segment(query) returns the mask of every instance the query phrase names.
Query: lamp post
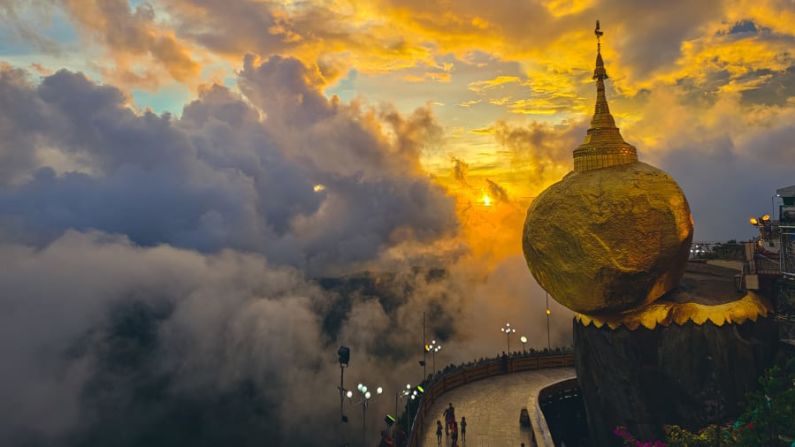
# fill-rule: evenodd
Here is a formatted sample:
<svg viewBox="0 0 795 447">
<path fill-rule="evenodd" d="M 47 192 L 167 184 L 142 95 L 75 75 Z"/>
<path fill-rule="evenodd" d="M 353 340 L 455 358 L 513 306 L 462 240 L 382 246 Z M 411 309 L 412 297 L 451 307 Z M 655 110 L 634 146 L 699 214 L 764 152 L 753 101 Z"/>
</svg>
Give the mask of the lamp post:
<svg viewBox="0 0 795 447">
<path fill-rule="evenodd" d="M 424 389 L 421 385 L 417 385 L 410 393 L 407 398 L 413 401 L 416 399 L 421 397 L 424 393 Z M 409 402 L 407 399 L 407 419 L 408 419 L 410 411 L 408 406 Z M 409 428 L 412 424 L 407 421 Z"/>
<path fill-rule="evenodd" d="M 416 397 L 412 393 L 412 388 L 410 384 L 406 384 L 405 389 L 395 393 L 395 414 L 397 418 L 398 412 L 398 398 L 406 400 L 405 408 L 406 428 L 406 434 L 408 435 L 410 429 L 409 420 L 408 400 L 412 400 Z"/>
<path fill-rule="evenodd" d="M 506 334 L 507 338 L 507 352 L 510 353 L 510 335 L 516 332 L 515 328 L 511 327 L 510 323 L 506 323 L 506 325 L 500 329 L 501 331 L 502 332 Z"/>
<path fill-rule="evenodd" d="M 434 376 L 436 374 L 435 359 L 435 354 L 438 352 L 442 349 L 442 345 L 438 343 L 437 342 L 436 340 L 432 340 L 431 344 L 429 346 L 429 351 L 432 353 L 433 371 Z"/>
<path fill-rule="evenodd" d="M 546 316 L 547 330 L 548 350 L 552 351 L 551 350 L 550 335 L 550 321 L 551 311 L 549 305 L 549 297 L 548 293 L 549 292 L 545 293 L 546 299 L 546 311 L 545 309 Z"/>
<path fill-rule="evenodd" d="M 370 400 L 379 397 L 383 392 L 383 388 L 379 386 L 376 390 L 376 396 L 373 396 L 366 385 L 359 383 L 356 388 L 360 394 L 359 400 L 353 404 L 362 406 L 362 445 L 367 445 L 366 439 L 367 439 L 366 431 L 367 411 Z M 353 402 L 353 392 L 349 389 L 345 395 Z"/>
<path fill-rule="evenodd" d="M 423 313 L 422 339 L 423 351 L 423 359 L 421 362 L 423 369 L 423 374 L 422 381 L 425 381 L 427 378 L 426 364 L 427 356 L 428 348 L 427 350 L 426 337 L 425 311 Z"/>
<path fill-rule="evenodd" d="M 526 352 L 526 344 L 528 340 L 526 336 L 524 336 L 524 335 L 520 337 L 520 340 L 522 344 L 523 348 L 523 352 Z"/>
<path fill-rule="evenodd" d="M 344 415 L 343 406 L 344 400 L 343 396 L 345 392 L 344 383 L 344 368 L 347 367 L 350 359 L 350 348 L 344 346 L 340 346 L 338 350 L 338 361 L 340 365 L 340 384 L 339 388 L 340 396 L 340 413 L 342 422 L 347 422 L 347 416 Z"/>
</svg>

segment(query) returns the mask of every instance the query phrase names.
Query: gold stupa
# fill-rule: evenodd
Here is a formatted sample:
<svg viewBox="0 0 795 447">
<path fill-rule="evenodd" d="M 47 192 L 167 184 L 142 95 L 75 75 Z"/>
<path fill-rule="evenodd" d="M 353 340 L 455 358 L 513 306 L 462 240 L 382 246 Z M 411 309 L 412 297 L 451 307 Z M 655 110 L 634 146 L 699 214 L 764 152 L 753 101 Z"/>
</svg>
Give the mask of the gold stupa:
<svg viewBox="0 0 795 447">
<path fill-rule="evenodd" d="M 662 170 L 638 161 L 635 147 L 625 142 L 610 112 L 605 94 L 605 81 L 608 77 L 601 54 L 599 38 L 602 34 L 597 23 L 597 54 L 594 74 L 597 90 L 595 111 L 584 142 L 574 150 L 574 170 L 539 195 L 528 209 L 523 236 L 524 254 L 531 272 L 540 285 L 557 301 L 576 312 L 594 315 L 616 313 L 643 306 L 656 300 L 678 284 L 687 262 L 693 231 L 692 219 L 686 198 L 676 182 Z"/>
</svg>

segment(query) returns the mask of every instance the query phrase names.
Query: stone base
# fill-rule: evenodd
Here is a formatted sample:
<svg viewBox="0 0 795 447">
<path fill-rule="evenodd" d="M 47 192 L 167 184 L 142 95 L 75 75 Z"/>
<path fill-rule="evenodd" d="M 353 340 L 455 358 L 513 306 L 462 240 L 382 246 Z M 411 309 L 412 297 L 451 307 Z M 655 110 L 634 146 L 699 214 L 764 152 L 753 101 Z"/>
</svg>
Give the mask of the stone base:
<svg viewBox="0 0 795 447">
<path fill-rule="evenodd" d="M 767 318 L 759 318 L 756 322 L 748 321 L 742 324 L 725 324 L 719 327 L 709 322 L 700 325 L 690 322 L 683 325 L 658 326 L 652 330 L 641 328 L 636 330 L 599 328 L 574 321 L 575 361 L 578 379 L 582 390 L 593 446 L 621 446 L 621 440 L 611 432 L 618 426 L 625 426 L 640 440 L 662 439 L 662 425 L 675 424 L 693 430 L 737 416 L 742 409 L 745 395 L 756 388 L 759 376 L 770 366 L 775 354 L 777 334 L 774 322 Z"/>
</svg>

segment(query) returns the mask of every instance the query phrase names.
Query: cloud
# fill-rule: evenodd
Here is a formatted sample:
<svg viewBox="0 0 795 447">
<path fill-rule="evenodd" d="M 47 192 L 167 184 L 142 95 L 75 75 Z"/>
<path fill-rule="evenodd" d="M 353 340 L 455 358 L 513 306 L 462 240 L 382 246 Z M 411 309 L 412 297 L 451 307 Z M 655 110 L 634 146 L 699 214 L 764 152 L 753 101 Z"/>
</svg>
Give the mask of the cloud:
<svg viewBox="0 0 795 447">
<path fill-rule="evenodd" d="M 469 165 L 465 162 L 457 158 L 453 157 L 452 159 L 453 163 L 453 178 L 458 182 L 464 185 L 467 185 L 466 177 L 469 169 Z"/>
<path fill-rule="evenodd" d="M 646 100 L 644 108 L 636 114 L 642 118 L 621 130 L 624 138 L 637 147 L 639 158 L 668 171 L 680 185 L 688 198 L 695 222 L 695 238 L 714 241 L 751 238 L 755 233 L 747 224 L 747 216 L 769 212 L 774 189 L 794 183 L 788 169 L 794 162 L 786 142 L 792 135 L 792 110 L 786 106 L 745 103 L 742 93 L 726 94 L 714 99 L 694 101 L 691 95 L 674 90 L 651 92 Z"/>
<path fill-rule="evenodd" d="M 383 0 L 375 2 L 243 2 L 233 5 L 220 1 L 151 1 L 134 7 L 122 0 L 107 2 L 72 1 L 13 15 L 16 26 L 28 28 L 49 9 L 63 9 L 84 37 L 85 49 L 76 52 L 88 59 L 99 76 L 125 88 L 140 84 L 152 88 L 173 78 L 195 87 L 205 80 L 229 78 L 241 58 L 250 52 L 263 61 L 276 55 L 293 57 L 316 69 L 316 79 L 326 87 L 351 70 L 372 81 L 357 84 L 356 94 L 382 99 L 384 89 L 399 84 L 406 95 L 420 95 L 419 102 L 399 97 L 403 113 L 419 104 L 436 101 L 463 106 L 468 128 L 487 127 L 503 111 L 536 117 L 545 122 L 566 120 L 587 109 L 592 87 L 584 82 L 593 64 L 594 41 L 591 33 L 594 17 L 601 17 L 605 32 L 603 51 L 618 97 L 635 103 L 646 91 L 678 85 L 690 87 L 694 97 L 753 90 L 770 100 L 793 61 L 789 51 L 795 31 L 795 14 L 785 1 L 753 1 L 660 2 L 613 0 L 565 2 L 541 0 L 516 5 L 514 1 L 437 3 Z M 484 64 L 483 57 L 498 61 L 494 69 L 473 78 L 471 70 Z M 483 98 L 468 97 L 467 85 L 479 91 Z M 11 1 L 7 11 L 22 10 L 21 2 Z M 96 62 L 97 49 L 108 61 Z M 406 86 L 405 79 L 416 79 L 415 86 Z M 526 123 L 523 115 L 511 119 Z M 445 125 L 455 117 L 444 116 Z"/>
<path fill-rule="evenodd" d="M 502 75 L 491 79 L 473 82 L 468 85 L 468 89 L 474 92 L 479 93 L 489 89 L 491 89 L 508 84 L 516 83 L 521 82 L 519 78 L 515 76 L 508 76 Z"/>
<path fill-rule="evenodd" d="M 422 312 L 428 313 L 428 337 L 440 340 L 448 349 L 436 359 L 440 366 L 498 352 L 503 343 L 495 329 L 508 314 L 528 314 L 515 324 L 537 346 L 543 345 L 543 302 L 520 257 L 509 259 L 492 273 L 480 272 L 475 264 L 452 264 L 448 270 L 404 269 L 310 282 L 295 268 L 271 266 L 262 256 L 229 250 L 210 255 L 165 245 L 142 247 L 121 236 L 70 231 L 41 249 L 13 243 L 0 244 L 4 268 L 0 275 L 0 354 L 5 359 L 0 370 L 1 416 L 0 435 L 12 445 L 178 445 L 222 442 L 231 445 L 261 445 L 264 439 L 274 445 L 307 446 L 355 439 L 359 437 L 358 423 L 351 427 L 337 423 L 339 410 L 335 388 L 338 370 L 334 353 L 338 344 L 350 345 L 353 353 L 345 384 L 361 382 L 387 389 L 386 397 L 371 404 L 371 415 L 392 412 L 390 393 L 409 381 L 416 383 L 421 374 L 416 365 Z M 569 313 L 553 303 L 552 344 L 568 343 Z M 305 430 L 307 422 L 323 423 L 325 430 Z M 354 421 L 356 408 L 346 405 L 346 411 Z M 475 320 L 473 309 L 486 309 Z"/>
<path fill-rule="evenodd" d="M 509 160 L 514 169 L 521 172 L 524 179 L 532 183 L 535 188 L 544 187 L 555 181 L 571 169 L 571 161 L 572 153 L 585 133 L 585 123 L 573 123 L 569 122 L 558 125 L 550 125 L 542 123 L 534 122 L 526 126 L 521 126 L 498 120 L 495 127 L 495 140 L 508 151 Z"/>
<path fill-rule="evenodd" d="M 487 186 L 489 195 L 495 200 L 503 202 L 510 202 L 509 197 L 506 189 L 490 179 L 486 179 Z"/>
<path fill-rule="evenodd" d="M 0 295 L 3 367 L 0 371 L 2 437 L 15 445 L 155 444 L 170 445 L 223 442 L 234 444 L 314 445 L 354 437 L 339 425 L 333 387 L 337 371 L 333 353 L 340 342 L 354 347 L 356 369 L 349 380 L 374 380 L 395 390 L 410 375 L 416 378 L 416 338 L 410 329 L 424 310 L 431 313 L 439 339 L 455 340 L 460 332 L 457 320 L 468 308 L 467 282 L 482 280 L 482 276 L 432 274 L 432 266 L 454 266 L 467 249 L 451 241 L 458 228 L 451 199 L 422 172 L 417 159 L 427 145 L 439 144 L 442 132 L 429 109 L 423 107 L 406 117 L 389 107 L 369 109 L 324 98 L 310 70 L 294 59 L 274 58 L 257 65 L 250 59 L 240 75 L 242 97 L 221 86 L 209 86 L 176 117 L 132 111 L 123 92 L 64 69 L 33 84 L 24 72 L 4 67 L 0 81 L 1 121 L 9 132 L 0 152 L 7 158 L 8 182 L 0 186 Z M 328 421 L 329 431 L 303 430 L 307 421 Z M 337 274 L 367 268 L 361 288 L 358 277 Z M 387 412 L 392 404 L 383 401 L 372 409 Z M 461 347 L 462 360 L 474 354 Z"/>
<path fill-rule="evenodd" d="M 111 78 L 129 85 L 144 85 L 150 87 L 159 84 L 160 70 L 164 70 L 167 75 L 178 81 L 185 82 L 196 78 L 200 68 L 198 63 L 191 57 L 191 47 L 179 39 L 170 29 L 157 23 L 155 11 L 151 5 L 145 2 L 132 9 L 130 3 L 125 0 L 109 0 L 95 1 L 69 0 L 60 4 L 85 35 L 87 40 L 95 42 L 98 40 L 107 51 L 107 55 L 115 61 L 115 67 L 104 67 Z M 142 72 L 136 66 L 138 61 L 152 61 Z"/>
<path fill-rule="evenodd" d="M 240 74 L 240 96 L 221 86 L 208 87 L 176 117 L 133 112 L 121 91 L 64 69 L 33 84 L 23 72 L 5 67 L 0 84 L 3 123 L 9 123 L 2 153 L 22 161 L 7 164 L 10 181 L 0 187 L 0 297 L 3 366 L 0 370 L 2 437 L 15 445 L 155 444 L 174 445 L 221 442 L 234 444 L 317 445 L 356 437 L 337 423 L 335 348 L 341 343 L 353 347 L 354 357 L 348 383 L 363 381 L 393 389 L 419 380 L 416 345 L 422 312 L 429 314 L 429 333 L 452 348 L 438 363 L 466 360 L 494 353 L 497 337 L 479 336 L 476 324 L 496 326 L 516 297 L 501 293 L 501 309 L 478 323 L 467 320 L 475 303 L 496 298 L 496 292 L 477 292 L 496 280 L 466 259 L 467 246 L 452 239 L 458 228 L 451 199 L 422 172 L 418 158 L 428 145 L 440 144 L 441 130 L 427 107 L 405 116 L 388 107 L 371 109 L 324 98 L 312 70 L 294 59 L 273 58 L 258 65 L 250 58 Z M 328 431 L 303 430 L 308 421 L 325 421 Z M 372 406 L 374 414 L 392 411 L 389 398 Z M 513 269 L 518 281 L 530 281 L 525 269 Z M 356 269 L 370 270 L 363 275 L 337 276 Z"/>
<path fill-rule="evenodd" d="M 423 146 L 438 140 L 440 131 L 430 110 L 421 109 L 406 118 L 393 110 L 377 113 L 326 99 L 312 82 L 311 72 L 295 59 L 273 58 L 256 67 L 250 60 L 239 77 L 244 99 L 219 86 L 210 87 L 186 107 L 181 118 L 147 112 L 139 115 L 126 106 L 126 97 L 114 87 L 97 85 L 78 74 L 62 71 L 44 78 L 38 87 L 24 81 L 21 72 L 5 69 L 0 87 L 8 92 L 1 97 L 12 107 L 3 108 L 1 123 L 9 123 L 5 169 L 13 183 L 0 191 L 0 222 L 9 238 L 40 244 L 55 239 L 67 229 L 93 229 L 128 235 L 134 242 L 146 245 L 166 243 L 207 252 L 228 248 L 265 253 L 272 262 L 298 266 L 317 273 L 377 258 L 380 251 L 409 237 L 427 241 L 454 234 L 457 225 L 451 199 L 420 172 L 418 158 Z M 84 168 L 61 171 L 51 160 L 53 153 Z M 314 184 L 326 184 L 325 191 L 314 192 Z"/>
<path fill-rule="evenodd" d="M 12 445 L 85 444 L 170 445 L 223 439 L 237 445 L 249 445 L 267 438 L 288 445 L 306 445 L 325 434 L 304 435 L 296 426 L 303 417 L 328 417 L 329 407 L 309 406 L 309 396 L 334 376 L 333 358 L 323 349 L 328 340 L 319 334 L 319 317 L 312 306 L 323 306 L 321 289 L 304 281 L 299 272 L 271 267 L 259 256 L 228 252 L 210 256 L 166 246 L 143 248 L 130 243 L 126 238 L 101 234 L 68 232 L 42 250 L 14 244 L 2 244 L 0 252 L 5 267 L 0 275 L 3 308 L 0 349 L 4 357 L 0 385 L 4 400 L 0 407 L 4 423 L 0 425 L 3 438 Z M 283 373 L 289 364 L 292 374 Z"/>
<path fill-rule="evenodd" d="M 517 243 L 527 202 L 571 169 L 571 151 L 582 141 L 592 105 L 593 20 L 598 14 L 606 32 L 603 49 L 611 79 L 608 95 L 625 138 L 638 147 L 641 158 L 668 170 L 684 188 L 695 214 L 697 238 L 726 239 L 751 235 L 746 216 L 765 212 L 773 189 L 791 183 L 792 57 L 795 14 L 781 2 L 649 2 L 603 1 L 475 2 L 382 1 L 361 3 L 173 1 L 130 4 L 114 2 L 38 2 L 36 12 L 63 7 L 83 37 L 84 48 L 53 47 L 13 2 L 3 3 L 15 34 L 49 52 L 61 51 L 89 62 L 89 77 L 45 63 L 41 79 L 7 65 L 0 68 L 0 300 L 0 348 L 6 361 L 1 368 L 0 436 L 16 445 L 115 445 L 120 432 L 131 445 L 237 444 L 334 445 L 357 436 L 357 428 L 338 425 L 334 352 L 340 343 L 353 347 L 353 363 L 346 378 L 394 388 L 419 380 L 417 343 L 425 311 L 431 335 L 445 344 L 439 364 L 493 354 L 505 344 L 497 329 L 510 314 L 537 346 L 545 344 L 544 296 L 527 271 Z M 130 86 L 155 87 L 172 78 L 197 90 L 179 116 L 134 111 Z M 571 315 L 552 302 L 552 343 L 568 343 Z M 323 94 L 351 69 L 345 101 Z M 485 189 L 508 200 L 486 207 L 478 202 Z M 388 398 L 373 405 L 372 415 L 393 411 Z M 199 84 L 212 76 L 226 86 Z M 329 430 L 304 430 L 320 421 Z M 429 108 L 435 102 L 461 106 Z"/>
<path fill-rule="evenodd" d="M 10 41 L 17 40 L 23 44 L 27 43 L 38 49 L 44 53 L 58 55 L 60 51 L 59 45 L 51 37 L 47 36 L 40 32 L 40 28 L 47 23 L 45 20 L 29 21 L 21 19 L 28 13 L 33 12 L 37 15 L 44 15 L 46 8 L 41 1 L 32 1 L 25 4 L 19 4 L 14 1 L 7 1 L 0 5 L 0 24 L 1 24 L 13 31 L 13 35 L 3 37 L 16 37 Z"/>
</svg>

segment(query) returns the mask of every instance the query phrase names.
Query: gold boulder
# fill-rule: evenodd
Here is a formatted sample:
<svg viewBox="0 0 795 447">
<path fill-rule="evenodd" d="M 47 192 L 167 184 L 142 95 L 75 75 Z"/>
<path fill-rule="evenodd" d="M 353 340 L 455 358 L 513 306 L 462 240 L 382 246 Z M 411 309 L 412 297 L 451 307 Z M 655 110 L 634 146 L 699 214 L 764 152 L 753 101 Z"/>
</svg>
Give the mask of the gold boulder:
<svg viewBox="0 0 795 447">
<path fill-rule="evenodd" d="M 530 271 L 541 286 L 563 305 L 577 312 L 588 314 L 617 312 L 650 303 L 678 285 L 688 258 L 693 229 L 691 214 L 685 196 L 674 180 L 663 171 L 642 162 L 635 162 L 597 169 L 571 173 L 538 196 L 528 210 L 523 233 L 523 249 Z"/>
</svg>

